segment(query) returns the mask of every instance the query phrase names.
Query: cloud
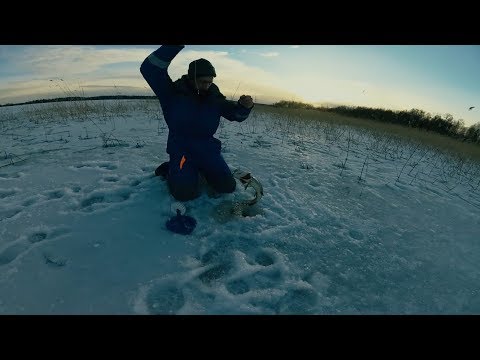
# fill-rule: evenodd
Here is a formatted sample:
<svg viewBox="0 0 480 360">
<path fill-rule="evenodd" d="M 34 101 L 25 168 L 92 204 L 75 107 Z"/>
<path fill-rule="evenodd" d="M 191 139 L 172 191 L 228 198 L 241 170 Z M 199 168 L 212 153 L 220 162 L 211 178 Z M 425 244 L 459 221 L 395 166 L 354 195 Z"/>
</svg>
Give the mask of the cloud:
<svg viewBox="0 0 480 360">
<path fill-rule="evenodd" d="M 261 53 L 258 55 L 265 57 L 276 57 L 280 55 L 278 52 L 268 52 L 266 53 Z"/>
<path fill-rule="evenodd" d="M 34 74 L 38 77 L 46 77 L 50 78 L 74 76 L 99 71 L 105 66 L 113 64 L 129 62 L 139 63 L 153 50 L 140 48 L 124 49 L 97 49 L 92 46 L 28 46 L 12 53 L 16 56 L 8 59 L 12 62 L 14 62 L 16 71 Z M 4 52 L 3 56 L 5 59 L 6 55 Z"/>
<path fill-rule="evenodd" d="M 30 46 L 14 51 L 15 58 L 9 60 L 16 62 L 15 71 L 21 74 L 17 77 L 10 75 L 8 79 L 4 78 L 0 84 L 0 104 L 11 102 L 20 102 L 45 98 L 83 95 L 88 96 L 99 95 L 100 90 L 105 94 L 114 94 L 119 88 L 122 94 L 154 95 L 152 91 L 140 73 L 139 69 L 142 62 L 155 48 L 98 49 L 90 46 Z M 257 101 L 268 103 L 295 97 L 294 93 L 282 87 L 280 78 L 262 69 L 231 58 L 229 53 L 224 51 L 197 51 L 184 48 L 173 60 L 169 68 L 169 75 L 174 81 L 186 73 L 190 62 L 199 58 L 205 58 L 212 62 L 217 72 L 216 82 L 224 95 L 237 97 L 242 94 L 250 94 L 257 97 Z M 3 51 L 3 57 L 11 56 Z"/>
</svg>

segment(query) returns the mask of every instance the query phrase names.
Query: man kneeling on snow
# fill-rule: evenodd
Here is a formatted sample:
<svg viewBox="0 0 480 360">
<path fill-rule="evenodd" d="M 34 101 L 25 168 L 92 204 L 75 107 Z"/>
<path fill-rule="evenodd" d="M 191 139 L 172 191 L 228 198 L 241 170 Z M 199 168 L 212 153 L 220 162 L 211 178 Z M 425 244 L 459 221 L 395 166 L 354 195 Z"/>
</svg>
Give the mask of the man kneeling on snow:
<svg viewBox="0 0 480 360">
<path fill-rule="evenodd" d="M 169 131 L 166 151 L 169 155 L 169 161 L 162 164 L 156 169 L 155 174 L 167 178 L 170 191 L 174 198 L 180 201 L 190 200 L 199 196 L 199 175 L 203 175 L 210 187 L 218 193 L 232 193 L 236 187 L 236 182 L 228 166 L 220 153 L 222 142 L 213 136 L 217 130 L 221 116 L 230 121 L 242 122 L 247 119 L 254 105 L 252 97 L 248 95 L 242 95 L 238 102 L 228 101 L 213 82 L 213 78 L 217 76 L 215 70 L 209 61 L 202 58 L 189 63 L 188 74 L 173 82 L 169 76 L 167 69 L 174 58 L 185 46 L 163 45 L 147 57 L 141 65 L 140 72 L 159 99 Z"/>
</svg>

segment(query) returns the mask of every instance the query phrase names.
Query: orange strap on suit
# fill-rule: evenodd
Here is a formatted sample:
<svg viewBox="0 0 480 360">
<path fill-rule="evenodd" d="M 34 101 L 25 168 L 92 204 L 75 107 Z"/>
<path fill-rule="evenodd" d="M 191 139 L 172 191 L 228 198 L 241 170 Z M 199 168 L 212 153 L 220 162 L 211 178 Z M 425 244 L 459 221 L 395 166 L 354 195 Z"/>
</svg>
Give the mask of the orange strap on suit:
<svg viewBox="0 0 480 360">
<path fill-rule="evenodd" d="M 180 163 L 180 169 L 182 169 L 184 164 L 186 160 L 185 156 L 182 156 Z"/>
</svg>

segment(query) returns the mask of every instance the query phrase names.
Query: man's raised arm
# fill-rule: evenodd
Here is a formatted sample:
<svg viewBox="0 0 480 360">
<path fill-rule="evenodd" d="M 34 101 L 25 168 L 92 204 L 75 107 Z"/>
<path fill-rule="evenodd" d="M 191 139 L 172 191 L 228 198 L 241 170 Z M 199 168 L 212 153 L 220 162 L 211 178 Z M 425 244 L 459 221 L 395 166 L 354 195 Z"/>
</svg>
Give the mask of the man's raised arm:
<svg viewBox="0 0 480 360">
<path fill-rule="evenodd" d="M 184 45 L 162 45 L 162 46 L 149 55 L 143 62 L 140 67 L 140 71 L 143 76 L 153 91 L 161 101 L 166 98 L 172 81 L 168 74 L 167 70 L 170 63 L 174 58 L 184 47 Z"/>
</svg>

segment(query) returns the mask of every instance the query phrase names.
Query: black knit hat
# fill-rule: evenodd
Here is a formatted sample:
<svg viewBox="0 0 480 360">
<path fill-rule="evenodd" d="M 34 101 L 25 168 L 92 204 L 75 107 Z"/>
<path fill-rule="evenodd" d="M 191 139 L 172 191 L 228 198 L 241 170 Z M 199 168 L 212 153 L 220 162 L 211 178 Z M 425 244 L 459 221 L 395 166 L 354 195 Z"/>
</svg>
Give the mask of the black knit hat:
<svg viewBox="0 0 480 360">
<path fill-rule="evenodd" d="M 207 76 L 211 76 L 216 77 L 215 69 L 211 63 L 208 60 L 202 58 L 193 61 L 189 64 L 188 73 L 189 78 L 193 79 L 196 77 Z"/>
</svg>

